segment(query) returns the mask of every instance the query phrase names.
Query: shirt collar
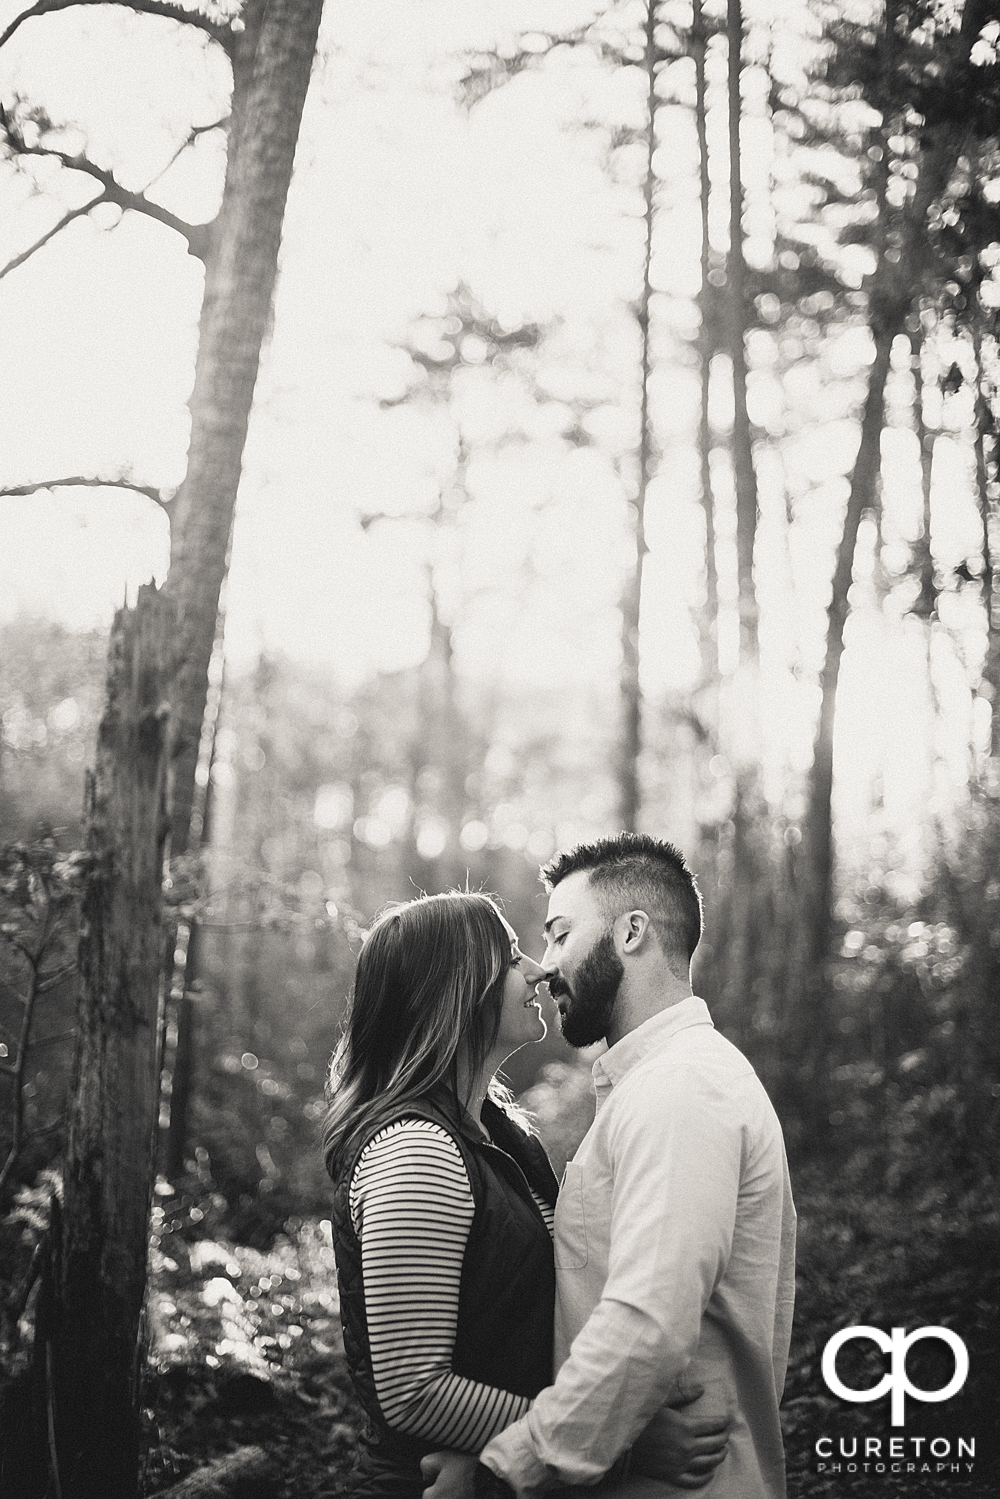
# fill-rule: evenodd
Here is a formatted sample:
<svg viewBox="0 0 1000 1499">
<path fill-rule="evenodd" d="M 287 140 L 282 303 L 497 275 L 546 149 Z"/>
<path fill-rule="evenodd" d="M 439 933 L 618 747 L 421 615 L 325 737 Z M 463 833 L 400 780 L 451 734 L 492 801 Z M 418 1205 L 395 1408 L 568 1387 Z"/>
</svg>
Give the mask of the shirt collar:
<svg viewBox="0 0 1000 1499">
<path fill-rule="evenodd" d="M 627 1034 L 594 1062 L 592 1070 L 599 1100 L 602 1094 L 618 1083 L 631 1069 L 650 1055 L 662 1049 L 672 1037 L 682 1030 L 697 1025 L 714 1025 L 707 1005 L 701 998 L 691 996 L 659 1012 Z"/>
</svg>

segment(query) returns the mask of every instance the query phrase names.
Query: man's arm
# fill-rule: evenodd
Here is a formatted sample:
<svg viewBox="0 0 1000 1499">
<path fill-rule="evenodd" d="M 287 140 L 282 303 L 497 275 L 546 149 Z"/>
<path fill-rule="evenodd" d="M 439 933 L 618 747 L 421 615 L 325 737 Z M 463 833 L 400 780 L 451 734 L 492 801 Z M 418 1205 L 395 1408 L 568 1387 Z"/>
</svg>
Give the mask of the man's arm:
<svg viewBox="0 0 1000 1499">
<path fill-rule="evenodd" d="M 540 1393 L 528 1414 L 492 1440 L 482 1454 L 483 1463 L 523 1495 L 542 1493 L 557 1484 L 594 1484 L 635 1440 L 667 1398 L 698 1346 L 703 1311 L 728 1262 L 735 1224 L 743 1140 L 741 1124 L 725 1092 L 687 1066 L 672 1069 L 644 1068 L 608 1100 L 607 1143 L 613 1178 L 609 1270 L 601 1300 L 578 1335 L 553 1385 Z"/>
<path fill-rule="evenodd" d="M 726 1456 L 732 1413 L 706 1417 L 687 1416 L 665 1405 L 658 1412 L 653 1425 L 642 1434 L 633 1449 L 629 1467 L 630 1473 L 666 1481 L 677 1487 L 692 1490 L 704 1488 Z M 425 1485 L 422 1499 L 513 1499 L 516 1490 L 476 1458 L 452 1451 L 441 1451 L 424 1456 L 420 1465 Z M 703 1391 L 700 1386 L 694 1388 L 690 1399 L 696 1399 Z"/>
</svg>

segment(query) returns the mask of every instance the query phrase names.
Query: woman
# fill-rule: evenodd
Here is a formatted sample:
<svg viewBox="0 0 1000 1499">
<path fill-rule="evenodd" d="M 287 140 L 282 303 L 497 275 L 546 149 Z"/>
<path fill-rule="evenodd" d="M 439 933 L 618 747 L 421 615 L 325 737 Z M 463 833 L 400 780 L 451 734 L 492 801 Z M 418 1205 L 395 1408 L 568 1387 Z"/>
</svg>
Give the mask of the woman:
<svg viewBox="0 0 1000 1499">
<path fill-rule="evenodd" d="M 333 1215 L 345 1347 L 355 1388 L 370 1422 L 367 1445 L 354 1494 L 365 1499 L 421 1499 L 420 1457 L 445 1448 L 473 1454 L 527 1410 L 533 1397 L 551 1381 L 551 1335 L 554 1286 L 551 1228 L 557 1185 L 544 1152 L 494 1074 L 507 1056 L 547 1033 L 535 993 L 544 971 L 518 950 L 516 935 L 488 896 L 456 893 L 420 898 L 386 913 L 371 930 L 360 953 L 350 1010 L 331 1073 L 331 1105 L 323 1134 L 327 1165 L 336 1184 Z"/>
</svg>

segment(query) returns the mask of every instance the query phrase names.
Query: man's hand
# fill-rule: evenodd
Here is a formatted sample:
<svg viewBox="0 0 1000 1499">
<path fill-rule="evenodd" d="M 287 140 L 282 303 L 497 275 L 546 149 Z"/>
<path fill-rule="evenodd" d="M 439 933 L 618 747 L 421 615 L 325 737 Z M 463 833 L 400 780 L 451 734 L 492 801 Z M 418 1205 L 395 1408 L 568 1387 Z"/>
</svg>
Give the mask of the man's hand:
<svg viewBox="0 0 1000 1499">
<path fill-rule="evenodd" d="M 428 1486 L 423 1490 L 423 1499 L 474 1499 L 474 1474 L 478 1461 L 478 1457 L 451 1451 L 442 1451 L 426 1455 L 420 1462 L 421 1473 Z"/>
<path fill-rule="evenodd" d="M 700 1385 L 688 1387 L 682 1396 L 661 1409 L 633 1447 L 630 1472 L 663 1479 L 680 1488 L 695 1489 L 704 1488 L 725 1458 L 732 1424 L 731 1406 L 721 1386 L 713 1384 L 708 1392 Z"/>
</svg>

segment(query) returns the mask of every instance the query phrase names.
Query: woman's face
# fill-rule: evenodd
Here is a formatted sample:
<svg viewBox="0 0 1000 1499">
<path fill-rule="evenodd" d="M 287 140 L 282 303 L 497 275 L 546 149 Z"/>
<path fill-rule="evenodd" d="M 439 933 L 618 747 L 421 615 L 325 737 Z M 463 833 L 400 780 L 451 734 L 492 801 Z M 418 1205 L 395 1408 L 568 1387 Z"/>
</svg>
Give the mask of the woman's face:
<svg viewBox="0 0 1000 1499">
<path fill-rule="evenodd" d="M 500 1023 L 494 1048 L 506 1057 L 524 1045 L 542 1040 L 547 1030 L 535 989 L 545 978 L 544 969 L 520 951 L 516 933 L 504 919 L 504 925 L 510 938 L 512 956 L 515 961 L 508 971 L 504 984 Z"/>
</svg>

